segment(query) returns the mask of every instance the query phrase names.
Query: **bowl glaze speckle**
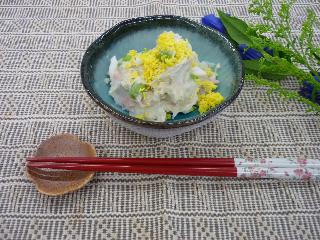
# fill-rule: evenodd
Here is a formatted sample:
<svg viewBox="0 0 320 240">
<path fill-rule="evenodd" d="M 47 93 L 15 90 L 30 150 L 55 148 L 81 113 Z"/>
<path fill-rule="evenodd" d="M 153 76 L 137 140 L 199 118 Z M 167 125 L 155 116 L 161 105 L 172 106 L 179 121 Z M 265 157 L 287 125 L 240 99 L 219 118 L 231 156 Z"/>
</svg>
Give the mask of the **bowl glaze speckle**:
<svg viewBox="0 0 320 240">
<path fill-rule="evenodd" d="M 186 18 L 177 16 L 162 15 L 160 16 L 154 16 L 137 18 L 126 20 L 116 25 L 104 33 L 90 45 L 83 57 L 81 65 L 81 76 L 84 87 L 93 100 L 109 114 L 113 120 L 138 133 L 149 136 L 158 137 L 165 137 L 177 135 L 203 125 L 211 121 L 213 117 L 224 109 L 236 99 L 242 88 L 243 82 L 243 68 L 242 61 L 236 48 L 231 44 L 229 40 L 218 32 L 197 23 Z M 219 63 L 221 67 L 218 72 L 218 79 L 220 82 L 217 90 L 225 97 L 225 101 L 220 105 L 212 109 L 205 113 L 201 114 L 196 110 L 186 114 L 180 113 L 174 119 L 164 122 L 158 122 L 146 121 L 138 119 L 129 115 L 128 111 L 116 104 L 113 98 L 108 94 L 110 85 L 105 83 L 111 57 L 115 55 L 118 59 L 126 54 L 129 50 L 134 49 L 141 51 L 145 48 L 149 49 L 155 47 L 157 36 L 164 31 L 172 31 L 179 34 L 184 38 L 188 39 L 194 51 L 198 53 L 199 61 L 207 61 L 215 64 Z"/>
</svg>

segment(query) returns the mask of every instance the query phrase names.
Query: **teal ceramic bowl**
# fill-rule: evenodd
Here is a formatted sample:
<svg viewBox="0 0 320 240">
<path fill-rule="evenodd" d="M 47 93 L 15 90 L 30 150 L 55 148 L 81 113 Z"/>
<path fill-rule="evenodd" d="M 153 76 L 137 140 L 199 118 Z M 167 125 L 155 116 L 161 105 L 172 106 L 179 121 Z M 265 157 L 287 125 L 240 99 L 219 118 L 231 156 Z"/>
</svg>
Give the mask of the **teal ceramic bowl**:
<svg viewBox="0 0 320 240">
<path fill-rule="evenodd" d="M 84 55 L 81 66 L 81 76 L 83 84 L 87 92 L 96 103 L 101 107 L 116 121 L 128 128 L 141 134 L 157 137 L 165 137 L 180 134 L 202 125 L 212 120 L 215 115 L 223 110 L 235 100 L 240 92 L 243 84 L 243 68 L 241 59 L 236 48 L 231 44 L 229 40 L 218 32 L 208 28 L 186 18 L 177 16 L 151 16 L 126 20 L 116 25 L 104 33 L 90 45 Z M 217 90 L 224 96 L 225 100 L 222 104 L 214 108 L 203 114 L 201 114 L 196 110 L 187 114 L 180 113 L 174 119 L 164 122 L 155 122 L 140 120 L 129 115 L 127 110 L 123 109 L 120 105 L 116 104 L 113 98 L 108 94 L 110 86 L 105 81 L 111 57 L 115 55 L 118 59 L 126 54 L 129 50 L 134 49 L 141 51 L 145 48 L 153 48 L 158 35 L 165 31 L 172 31 L 179 34 L 184 38 L 188 39 L 194 51 L 198 53 L 199 61 L 207 61 L 215 64 L 219 63 L 222 66 L 218 72 L 218 79 L 220 82 Z"/>
</svg>

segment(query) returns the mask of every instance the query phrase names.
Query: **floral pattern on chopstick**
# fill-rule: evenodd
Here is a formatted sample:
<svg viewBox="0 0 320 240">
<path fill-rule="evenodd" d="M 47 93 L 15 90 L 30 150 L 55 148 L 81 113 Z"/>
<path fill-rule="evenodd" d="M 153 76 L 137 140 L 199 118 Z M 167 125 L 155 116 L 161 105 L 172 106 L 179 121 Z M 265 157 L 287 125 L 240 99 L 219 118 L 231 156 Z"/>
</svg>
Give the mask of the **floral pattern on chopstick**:
<svg viewBox="0 0 320 240">
<path fill-rule="evenodd" d="M 247 168 L 237 168 L 238 172 L 237 176 L 243 178 L 274 178 L 283 179 L 304 180 L 320 180 L 320 169 L 307 169 L 299 168 L 295 169 L 291 168 L 284 169 L 286 168 L 269 168 L 271 169 L 263 168 L 258 168 L 251 167 Z"/>
<path fill-rule="evenodd" d="M 305 180 L 309 180 L 311 179 L 316 180 L 320 180 L 320 160 L 312 159 L 300 158 L 296 159 L 288 158 L 278 158 L 250 159 L 245 159 L 235 158 L 235 166 L 237 169 L 237 177 L 248 178 L 280 178 L 284 179 Z"/>
<path fill-rule="evenodd" d="M 278 167 L 284 168 L 288 167 L 292 168 L 296 167 L 297 168 L 302 168 L 306 167 L 311 168 L 320 168 L 320 160 L 314 159 L 308 159 L 301 157 L 296 159 L 292 158 L 265 158 L 257 159 L 249 158 L 245 159 L 241 158 L 235 158 L 234 160 L 236 168 L 237 167 L 263 167 L 261 166 L 268 168 L 280 168 Z"/>
</svg>

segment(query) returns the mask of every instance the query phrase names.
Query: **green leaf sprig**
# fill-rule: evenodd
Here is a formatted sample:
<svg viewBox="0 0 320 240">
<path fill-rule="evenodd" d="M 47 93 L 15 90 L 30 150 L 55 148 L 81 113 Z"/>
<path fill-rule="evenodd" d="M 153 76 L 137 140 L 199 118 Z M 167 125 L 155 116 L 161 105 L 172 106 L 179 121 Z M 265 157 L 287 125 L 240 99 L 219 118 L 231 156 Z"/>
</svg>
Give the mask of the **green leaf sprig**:
<svg viewBox="0 0 320 240">
<path fill-rule="evenodd" d="M 291 10 L 296 0 L 281 0 L 280 8 L 276 13 L 272 7 L 274 0 L 251 0 L 249 8 L 249 13 L 259 15 L 263 20 L 263 24 L 249 24 L 235 17 L 230 16 L 221 11 L 217 11 L 221 20 L 227 30 L 228 36 L 234 41 L 239 44 L 246 44 L 248 48 L 252 48 L 258 51 L 263 55 L 259 60 L 244 60 L 246 79 L 251 80 L 260 85 L 266 86 L 273 92 L 277 92 L 283 97 L 289 99 L 294 99 L 307 104 L 311 111 L 320 112 L 320 105 L 314 103 L 317 91 L 320 91 L 320 83 L 314 79 L 313 75 L 317 76 L 320 69 L 320 47 L 315 45 L 314 36 L 314 27 L 320 28 L 319 20 L 312 9 L 308 9 L 306 18 L 301 27 L 301 31 L 299 35 L 294 34 L 291 28 Z M 286 89 L 278 82 L 289 76 L 296 78 L 301 86 L 305 81 L 314 86 L 312 94 L 312 101 L 300 96 L 297 91 Z M 272 38 L 265 36 L 270 34 Z M 272 50 L 272 55 L 268 50 Z"/>
</svg>

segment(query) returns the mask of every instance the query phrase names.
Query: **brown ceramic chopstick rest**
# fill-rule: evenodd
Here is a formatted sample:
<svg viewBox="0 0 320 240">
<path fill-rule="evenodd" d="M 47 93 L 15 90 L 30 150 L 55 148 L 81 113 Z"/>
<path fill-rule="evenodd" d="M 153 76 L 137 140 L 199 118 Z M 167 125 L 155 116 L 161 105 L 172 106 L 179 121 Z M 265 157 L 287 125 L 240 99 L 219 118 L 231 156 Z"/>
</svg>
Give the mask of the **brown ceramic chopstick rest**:
<svg viewBox="0 0 320 240">
<path fill-rule="evenodd" d="M 49 195 L 60 195 L 77 190 L 81 188 L 93 178 L 95 172 L 81 171 L 72 171 L 58 170 L 42 169 L 27 167 L 27 176 L 36 186 L 39 192 Z M 76 136 L 69 134 L 60 134 L 52 137 L 44 141 L 38 148 L 35 157 L 75 157 L 79 156 L 86 157 L 95 157 L 96 153 L 95 148 L 89 143 L 81 141 Z"/>
</svg>

